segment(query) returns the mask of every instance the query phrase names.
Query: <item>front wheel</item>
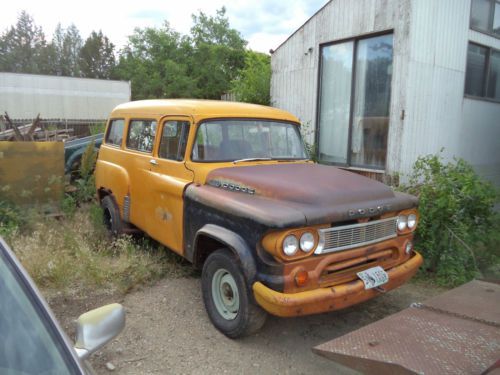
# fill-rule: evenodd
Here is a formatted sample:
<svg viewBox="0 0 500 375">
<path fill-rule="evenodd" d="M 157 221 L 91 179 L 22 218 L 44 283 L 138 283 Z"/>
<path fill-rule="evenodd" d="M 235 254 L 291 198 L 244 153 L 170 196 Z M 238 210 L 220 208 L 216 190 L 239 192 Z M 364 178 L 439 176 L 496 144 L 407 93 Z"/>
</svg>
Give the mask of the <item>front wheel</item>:
<svg viewBox="0 0 500 375">
<path fill-rule="evenodd" d="M 239 267 L 237 257 L 227 249 L 220 249 L 209 255 L 203 266 L 202 275 L 202 293 L 205 306 L 210 319 L 217 329 L 230 338 L 236 338 L 248 335 L 253 333 L 260 329 L 264 323 L 267 315 L 266 312 L 252 301 L 248 290 L 246 281 Z"/>
</svg>

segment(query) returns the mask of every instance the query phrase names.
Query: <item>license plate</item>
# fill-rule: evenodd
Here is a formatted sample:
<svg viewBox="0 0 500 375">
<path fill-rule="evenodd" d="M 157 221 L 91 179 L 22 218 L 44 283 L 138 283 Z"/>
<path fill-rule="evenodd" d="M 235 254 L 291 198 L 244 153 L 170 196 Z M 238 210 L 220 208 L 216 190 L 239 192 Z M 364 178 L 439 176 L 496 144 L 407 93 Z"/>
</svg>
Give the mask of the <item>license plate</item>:
<svg viewBox="0 0 500 375">
<path fill-rule="evenodd" d="M 357 275 L 363 282 L 366 289 L 371 289 L 387 283 L 389 279 L 388 273 L 384 271 L 382 267 L 378 266 L 357 273 Z"/>
</svg>

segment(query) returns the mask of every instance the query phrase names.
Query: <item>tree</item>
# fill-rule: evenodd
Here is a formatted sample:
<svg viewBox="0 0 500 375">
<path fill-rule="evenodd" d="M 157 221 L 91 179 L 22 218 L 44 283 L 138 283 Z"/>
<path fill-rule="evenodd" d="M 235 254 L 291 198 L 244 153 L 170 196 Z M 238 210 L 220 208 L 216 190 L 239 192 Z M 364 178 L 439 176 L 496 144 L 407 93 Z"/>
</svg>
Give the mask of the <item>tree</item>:
<svg viewBox="0 0 500 375">
<path fill-rule="evenodd" d="M 260 53 L 252 51 L 247 51 L 245 61 L 245 66 L 239 73 L 238 77 L 232 81 L 232 86 L 231 91 L 235 94 L 238 101 L 248 102 L 257 104 L 268 105 L 270 104 L 270 85 L 271 75 L 270 56 Z"/>
<path fill-rule="evenodd" d="M 83 77 L 109 79 L 115 66 L 114 46 L 107 37 L 103 35 L 102 31 L 97 32 L 93 31 L 92 32 L 85 42 L 79 53 L 80 61 L 80 69 Z"/>
<path fill-rule="evenodd" d="M 70 25 L 65 31 L 60 24 L 58 24 L 54 33 L 51 45 L 55 52 L 55 61 L 52 62 L 52 69 L 57 75 L 68 76 L 81 76 L 80 65 L 80 55 L 82 47 L 82 39 L 78 29 L 74 24 Z"/>
<path fill-rule="evenodd" d="M 133 91 L 132 95 L 134 99 L 159 98 L 175 98 L 192 96 L 196 88 L 195 82 L 188 74 L 188 67 L 192 50 L 188 39 L 172 29 L 166 21 L 161 28 L 154 28 L 136 29 L 133 35 L 129 37 L 129 42 L 125 49 L 121 52 L 119 62 L 113 76 L 123 79 L 131 80 Z"/>
<path fill-rule="evenodd" d="M 0 70 L 12 72 L 37 73 L 44 73 L 50 69 L 47 64 L 48 55 L 46 50 L 47 46 L 44 34 L 41 27 L 37 26 L 31 16 L 27 12 L 22 11 L 19 16 L 16 25 L 5 31 L 0 37 Z"/>
<path fill-rule="evenodd" d="M 230 87 L 231 81 L 236 78 L 239 70 L 244 67 L 245 55 L 245 47 L 247 43 L 241 36 L 237 30 L 230 28 L 229 22 L 225 14 L 226 10 L 223 6 L 221 9 L 216 11 L 216 17 L 208 16 L 201 11 L 196 15 L 192 16 L 194 24 L 191 29 L 191 39 L 193 47 L 193 53 L 190 70 L 190 75 L 197 81 L 197 89 L 196 96 L 204 98 L 220 99 L 222 94 L 229 91 Z"/>
</svg>

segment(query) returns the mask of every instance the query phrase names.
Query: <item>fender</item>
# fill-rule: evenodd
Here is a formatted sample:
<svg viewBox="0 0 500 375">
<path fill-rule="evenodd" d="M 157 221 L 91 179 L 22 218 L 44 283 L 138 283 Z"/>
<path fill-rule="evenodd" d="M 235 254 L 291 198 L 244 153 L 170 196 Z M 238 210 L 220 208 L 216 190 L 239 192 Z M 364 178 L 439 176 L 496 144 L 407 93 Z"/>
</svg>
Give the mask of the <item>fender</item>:
<svg viewBox="0 0 500 375">
<path fill-rule="evenodd" d="M 256 275 L 256 265 L 254 257 L 250 248 L 244 239 L 238 234 L 223 227 L 212 224 L 206 224 L 197 232 L 195 238 L 194 238 L 192 259 L 195 260 L 196 258 L 198 238 L 200 235 L 204 235 L 225 244 L 240 260 L 244 275 L 250 286 L 252 285 Z"/>
<path fill-rule="evenodd" d="M 97 190 L 104 186 L 111 190 L 113 192 L 114 198 L 120 210 L 123 218 L 124 200 L 128 193 L 130 184 L 129 176 L 127 170 L 121 166 L 104 160 L 98 159 L 96 164 L 95 177 Z"/>
</svg>

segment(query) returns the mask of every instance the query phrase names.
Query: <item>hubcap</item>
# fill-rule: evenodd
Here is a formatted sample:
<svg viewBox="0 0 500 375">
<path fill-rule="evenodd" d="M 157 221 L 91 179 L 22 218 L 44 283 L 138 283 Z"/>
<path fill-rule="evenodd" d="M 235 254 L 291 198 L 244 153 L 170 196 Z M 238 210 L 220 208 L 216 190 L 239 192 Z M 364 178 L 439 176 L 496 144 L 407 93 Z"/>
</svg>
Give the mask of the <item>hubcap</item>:
<svg viewBox="0 0 500 375">
<path fill-rule="evenodd" d="M 239 308 L 239 298 L 238 289 L 235 281 L 232 275 L 225 269 L 219 269 L 214 274 L 212 280 L 212 295 L 215 306 L 219 314 L 226 320 L 232 320 L 236 318 Z"/>
</svg>

